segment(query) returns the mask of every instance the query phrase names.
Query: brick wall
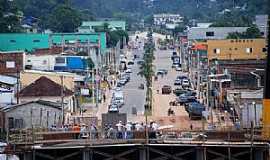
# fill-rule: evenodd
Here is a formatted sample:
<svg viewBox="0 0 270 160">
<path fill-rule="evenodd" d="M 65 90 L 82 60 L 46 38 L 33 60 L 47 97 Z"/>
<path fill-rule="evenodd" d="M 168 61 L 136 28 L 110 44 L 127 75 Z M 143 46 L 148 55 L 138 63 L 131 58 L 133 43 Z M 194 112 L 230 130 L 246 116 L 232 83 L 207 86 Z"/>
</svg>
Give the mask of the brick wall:
<svg viewBox="0 0 270 160">
<path fill-rule="evenodd" d="M 13 74 L 18 72 L 16 71 L 20 71 L 23 70 L 24 57 L 24 53 L 22 52 L 0 52 L 0 74 Z"/>
</svg>

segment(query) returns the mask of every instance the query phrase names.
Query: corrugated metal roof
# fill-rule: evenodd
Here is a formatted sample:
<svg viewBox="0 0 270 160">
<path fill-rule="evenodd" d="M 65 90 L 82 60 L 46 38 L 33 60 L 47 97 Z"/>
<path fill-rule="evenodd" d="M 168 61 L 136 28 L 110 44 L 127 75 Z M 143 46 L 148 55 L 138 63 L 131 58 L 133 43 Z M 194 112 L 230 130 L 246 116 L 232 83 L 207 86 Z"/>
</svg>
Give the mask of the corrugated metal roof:
<svg viewBox="0 0 270 160">
<path fill-rule="evenodd" d="M 17 78 L 9 76 L 1 75 L 0 76 L 0 82 L 3 83 L 11 85 L 15 85 L 17 82 Z"/>
<path fill-rule="evenodd" d="M 4 112 L 8 112 L 19 107 L 33 103 L 37 103 L 43 105 L 53 107 L 57 109 L 61 110 L 61 104 L 59 103 L 48 101 L 40 100 L 36 100 L 38 101 L 32 101 L 19 104 L 13 105 L 9 105 L 2 107 L 0 107 L 0 110 Z"/>
</svg>

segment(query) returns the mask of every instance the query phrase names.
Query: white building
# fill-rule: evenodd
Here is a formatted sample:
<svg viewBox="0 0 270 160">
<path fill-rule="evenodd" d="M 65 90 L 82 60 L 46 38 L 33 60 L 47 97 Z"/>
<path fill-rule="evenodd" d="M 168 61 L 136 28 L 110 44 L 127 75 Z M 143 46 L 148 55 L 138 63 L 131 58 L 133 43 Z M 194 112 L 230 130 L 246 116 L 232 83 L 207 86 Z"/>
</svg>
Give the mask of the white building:
<svg viewBox="0 0 270 160">
<path fill-rule="evenodd" d="M 27 54 L 26 57 L 25 68 L 30 69 L 37 70 L 48 71 L 52 71 L 54 70 L 55 62 L 55 58 L 59 55 L 33 55 Z"/>
<path fill-rule="evenodd" d="M 239 32 L 241 33 L 246 31 L 248 27 L 207 27 L 203 26 L 205 27 L 191 27 L 188 31 L 188 39 L 191 40 L 201 40 L 218 39 L 226 39 L 229 33 L 235 32 Z"/>
<path fill-rule="evenodd" d="M 161 26 L 163 26 L 167 24 L 178 24 L 183 22 L 183 17 L 178 14 L 155 14 L 154 17 L 154 25 Z"/>
<path fill-rule="evenodd" d="M 8 76 L 0 75 L 0 104 L 13 104 L 17 102 L 16 99 L 15 94 L 17 91 L 17 78 Z"/>
<path fill-rule="evenodd" d="M 263 37 L 267 37 L 268 33 L 268 28 L 267 30 L 268 26 L 267 28 L 268 24 L 268 15 L 256 15 L 255 19 L 255 23 L 259 29 L 261 33 L 261 34 Z"/>
</svg>

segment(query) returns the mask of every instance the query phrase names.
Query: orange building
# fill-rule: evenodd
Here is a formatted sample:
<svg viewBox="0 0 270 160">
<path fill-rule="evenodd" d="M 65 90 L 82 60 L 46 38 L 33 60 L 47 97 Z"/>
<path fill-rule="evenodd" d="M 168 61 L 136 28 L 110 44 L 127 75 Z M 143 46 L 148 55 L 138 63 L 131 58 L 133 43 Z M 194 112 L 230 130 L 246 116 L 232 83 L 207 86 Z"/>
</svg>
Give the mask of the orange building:
<svg viewBox="0 0 270 160">
<path fill-rule="evenodd" d="M 208 61 L 215 60 L 254 60 L 266 59 L 266 40 L 264 39 L 228 39 L 226 40 L 208 40 L 207 42 L 208 50 L 207 48 L 208 56 Z"/>
</svg>

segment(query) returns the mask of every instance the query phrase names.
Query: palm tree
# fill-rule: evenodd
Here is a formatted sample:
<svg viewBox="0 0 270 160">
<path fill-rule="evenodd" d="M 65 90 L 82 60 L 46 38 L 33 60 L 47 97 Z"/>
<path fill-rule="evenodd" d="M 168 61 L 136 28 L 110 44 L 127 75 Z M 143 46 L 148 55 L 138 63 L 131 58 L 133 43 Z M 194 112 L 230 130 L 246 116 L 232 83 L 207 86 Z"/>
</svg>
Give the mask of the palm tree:
<svg viewBox="0 0 270 160">
<path fill-rule="evenodd" d="M 154 46 L 152 42 L 148 42 L 147 44 L 146 42 L 144 49 L 145 49 L 145 53 L 143 58 L 144 60 L 140 67 L 140 72 L 137 74 L 145 78 L 146 82 L 147 91 L 146 92 L 146 98 L 147 106 L 146 111 L 151 111 L 152 107 L 152 100 L 151 102 L 152 96 L 152 89 L 151 91 L 152 83 L 152 77 L 154 76 L 154 72 L 153 67 L 154 69 L 153 60 L 155 59 L 154 54 Z"/>
</svg>

